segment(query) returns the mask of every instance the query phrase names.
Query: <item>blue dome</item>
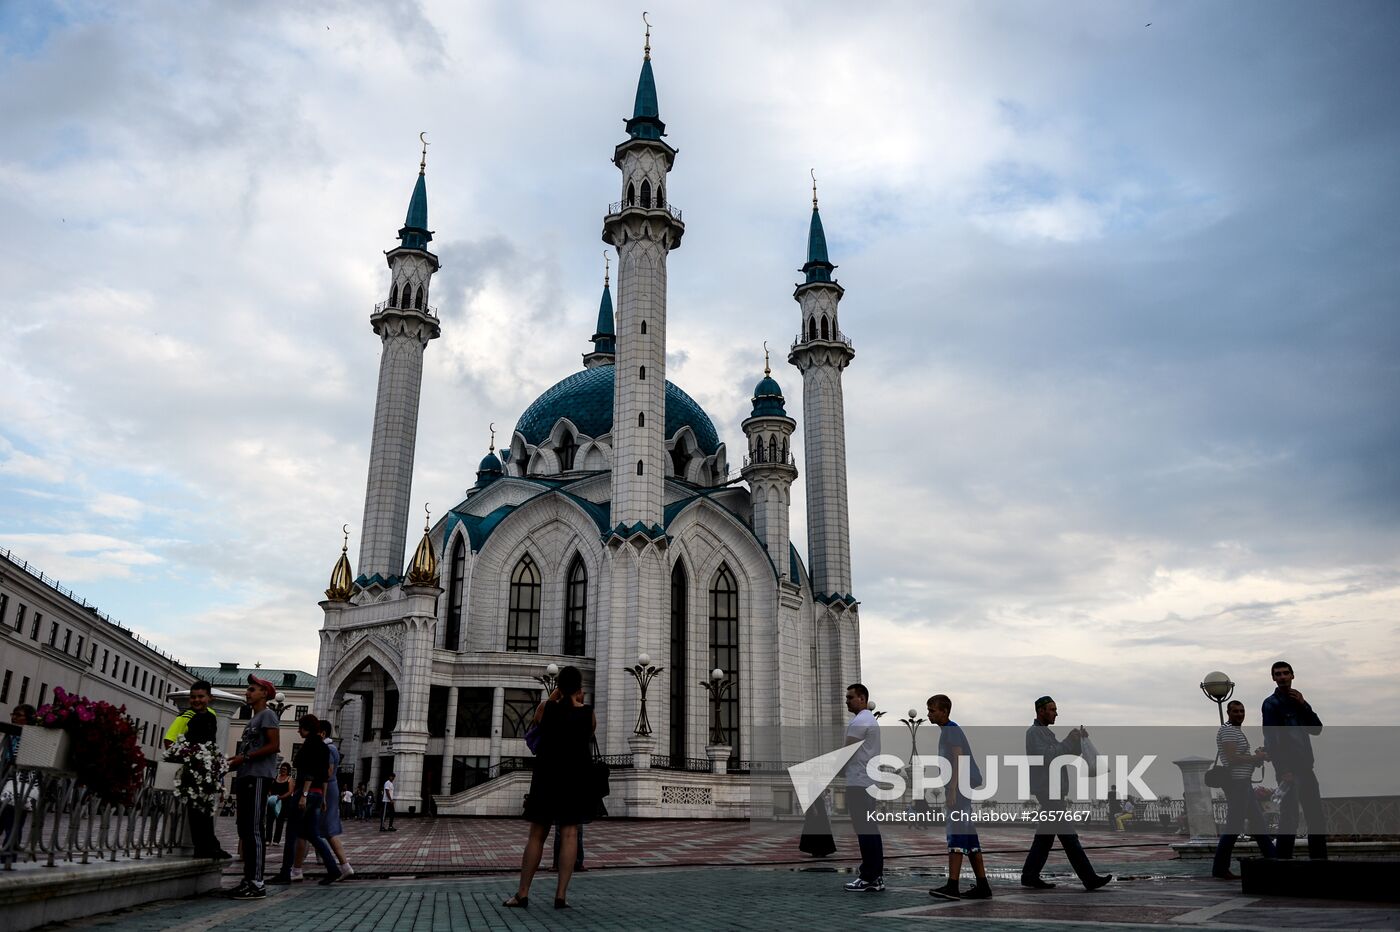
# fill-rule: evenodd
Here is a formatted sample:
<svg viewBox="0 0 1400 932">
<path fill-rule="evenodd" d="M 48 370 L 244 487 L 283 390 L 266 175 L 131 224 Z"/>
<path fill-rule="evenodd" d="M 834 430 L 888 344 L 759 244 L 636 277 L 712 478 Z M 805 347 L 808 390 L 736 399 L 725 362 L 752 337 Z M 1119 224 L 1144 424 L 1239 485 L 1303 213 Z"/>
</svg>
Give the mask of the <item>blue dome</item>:
<svg viewBox="0 0 1400 932">
<path fill-rule="evenodd" d="M 766 375 L 754 388 L 752 416 L 767 416 L 774 415 L 786 417 L 783 397 L 779 384 L 770 376 Z"/>
<path fill-rule="evenodd" d="M 503 467 L 501 462 L 494 453 L 488 453 L 488 455 L 482 459 L 479 465 L 478 472 L 503 472 Z"/>
<path fill-rule="evenodd" d="M 558 419 L 567 416 L 584 435 L 595 438 L 612 432 L 615 368 L 609 364 L 579 371 L 554 385 L 533 402 L 520 417 L 515 429 L 532 445 L 544 443 Z M 713 455 L 719 447 L 719 439 L 712 421 L 699 405 L 683 391 L 668 380 L 665 389 L 665 436 L 669 441 L 682 427 L 690 427 L 701 450 L 706 455 Z"/>
<path fill-rule="evenodd" d="M 757 398 L 765 396 L 775 396 L 782 397 L 781 389 L 777 382 L 770 376 L 765 376 L 756 386 L 754 390 L 754 397 Z"/>
</svg>

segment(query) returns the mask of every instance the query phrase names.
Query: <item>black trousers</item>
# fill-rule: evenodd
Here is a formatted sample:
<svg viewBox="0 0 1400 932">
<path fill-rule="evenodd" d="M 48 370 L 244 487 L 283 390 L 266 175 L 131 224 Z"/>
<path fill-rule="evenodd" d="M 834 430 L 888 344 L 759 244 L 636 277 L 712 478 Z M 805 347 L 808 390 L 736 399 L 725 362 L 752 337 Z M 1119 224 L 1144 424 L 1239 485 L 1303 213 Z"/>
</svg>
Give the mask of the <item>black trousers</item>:
<svg viewBox="0 0 1400 932">
<path fill-rule="evenodd" d="M 237 828 L 242 847 L 245 880 L 262 885 L 265 863 L 265 849 L 262 829 L 269 779 L 262 777 L 237 777 L 233 783 L 237 809 Z"/>
<path fill-rule="evenodd" d="M 1045 865 L 1056 838 L 1060 840 L 1061 845 L 1071 865 L 1079 879 L 1086 884 L 1097 875 L 1080 841 L 1076 832 L 1064 832 L 1056 834 L 1047 830 L 1043 833 L 1038 831 L 1029 850 L 1023 866 L 1021 877 L 1022 881 L 1038 879 Z M 1047 808 L 1045 800 L 1040 800 L 1041 808 Z"/>
<path fill-rule="evenodd" d="M 193 845 L 194 856 L 198 858 L 218 856 L 223 852 L 214 830 L 214 818 L 212 814 L 192 804 L 188 804 L 186 809 Z"/>
<path fill-rule="evenodd" d="M 1300 807 L 1307 824 L 1309 858 L 1316 860 L 1326 859 L 1327 855 L 1325 818 L 1317 777 L 1311 769 L 1293 771 L 1293 780 L 1280 803 L 1279 835 L 1277 841 L 1277 853 L 1279 858 L 1293 858 L 1296 834 L 1299 824 L 1298 816 Z"/>
</svg>

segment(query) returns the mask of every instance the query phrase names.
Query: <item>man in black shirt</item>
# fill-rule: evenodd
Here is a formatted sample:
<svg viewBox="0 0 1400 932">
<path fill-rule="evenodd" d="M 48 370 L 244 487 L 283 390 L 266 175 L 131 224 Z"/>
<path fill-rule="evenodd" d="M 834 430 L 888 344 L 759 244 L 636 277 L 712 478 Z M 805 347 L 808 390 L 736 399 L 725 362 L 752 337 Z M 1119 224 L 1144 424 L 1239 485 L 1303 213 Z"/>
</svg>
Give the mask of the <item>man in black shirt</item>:
<svg viewBox="0 0 1400 932">
<path fill-rule="evenodd" d="M 330 775 L 331 760 L 328 748 L 319 735 L 320 721 L 314 714 L 308 714 L 299 719 L 299 733 L 303 742 L 298 753 L 296 782 L 299 790 L 298 813 L 294 815 L 298 822 L 299 833 L 316 851 L 327 872 L 327 877 L 319 881 L 320 885 L 328 885 L 341 879 L 342 873 L 324 833 L 322 813 L 326 804 L 325 791 Z"/>
</svg>

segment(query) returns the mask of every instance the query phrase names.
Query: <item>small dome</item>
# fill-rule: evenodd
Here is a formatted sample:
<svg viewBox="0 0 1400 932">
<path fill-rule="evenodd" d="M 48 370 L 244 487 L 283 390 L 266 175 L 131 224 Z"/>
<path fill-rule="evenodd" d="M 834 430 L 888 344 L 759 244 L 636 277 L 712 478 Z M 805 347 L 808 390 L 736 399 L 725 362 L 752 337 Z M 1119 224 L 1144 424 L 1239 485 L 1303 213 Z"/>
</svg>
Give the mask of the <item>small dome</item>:
<svg viewBox="0 0 1400 932">
<path fill-rule="evenodd" d="M 478 470 L 479 473 L 502 472 L 503 466 L 499 458 L 492 452 L 481 460 Z"/>
<path fill-rule="evenodd" d="M 767 375 L 756 385 L 754 391 L 752 416 L 786 416 L 784 400 L 780 386 L 770 375 Z"/>
</svg>

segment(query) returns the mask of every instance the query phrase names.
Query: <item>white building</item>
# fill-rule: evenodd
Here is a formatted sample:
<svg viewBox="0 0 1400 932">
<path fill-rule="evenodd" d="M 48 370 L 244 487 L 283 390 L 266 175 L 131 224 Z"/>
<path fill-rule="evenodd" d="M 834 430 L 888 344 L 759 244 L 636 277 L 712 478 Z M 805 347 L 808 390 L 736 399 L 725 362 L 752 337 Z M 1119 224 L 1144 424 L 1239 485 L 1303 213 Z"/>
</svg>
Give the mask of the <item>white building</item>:
<svg viewBox="0 0 1400 932">
<path fill-rule="evenodd" d="M 712 753 L 741 770 L 752 758 L 754 729 L 778 725 L 831 725 L 844 721 L 843 690 L 860 672 L 858 607 L 851 586 L 842 373 L 855 354 L 838 321 L 842 287 L 834 281 L 815 195 L 789 362 L 803 375 L 809 569 L 789 539 L 790 490 L 798 469 L 791 442 L 798 422 L 787 413 L 780 387 L 766 369 L 755 390 L 738 478 L 709 415 L 666 377 L 667 264 L 687 228 L 669 193 L 677 151 L 664 140 L 648 43 L 626 136 L 612 154 L 621 175 L 618 198 L 604 213 L 602 239 L 618 252 L 616 311 L 606 278 L 595 332 L 581 369 L 558 382 L 527 408 L 498 456 L 493 441 L 467 497 L 429 527 L 406 571 L 404 565 L 423 353 L 441 331 L 429 290 L 439 262 L 431 252 L 423 165 L 395 248 L 386 254 L 391 276 L 370 321 L 383 342 L 358 574 L 343 553 L 326 593 L 315 706 L 364 739 L 356 758 L 371 760 L 372 783 L 397 770 L 401 812 L 435 797 L 442 812 L 515 812 L 522 781 L 507 782 L 501 762 L 527 755 L 522 732 L 540 693 L 539 677 L 549 663 L 579 665 L 599 719 L 598 741 L 607 756 L 652 751 L 657 782 L 632 788 L 624 813 L 679 814 L 725 797 L 724 777 L 680 782 L 664 775 L 703 772 Z M 643 652 L 664 669 L 647 694 L 652 737 L 635 736 L 640 694 L 627 670 Z M 734 684 L 720 707 L 724 751 L 712 752 L 710 698 L 700 683 L 716 667 Z"/>
<path fill-rule="evenodd" d="M 179 710 L 166 698 L 172 692 L 187 689 L 195 678 L 189 669 L 24 561 L 7 551 L 0 551 L 0 712 L 8 722 L 11 709 L 20 704 L 39 706 L 53 700 L 55 688 L 124 707 L 135 723 L 140 746 L 149 760 L 158 758 L 165 729 Z"/>
</svg>

